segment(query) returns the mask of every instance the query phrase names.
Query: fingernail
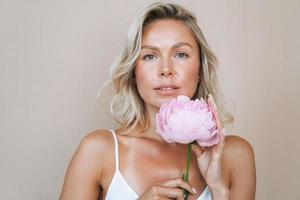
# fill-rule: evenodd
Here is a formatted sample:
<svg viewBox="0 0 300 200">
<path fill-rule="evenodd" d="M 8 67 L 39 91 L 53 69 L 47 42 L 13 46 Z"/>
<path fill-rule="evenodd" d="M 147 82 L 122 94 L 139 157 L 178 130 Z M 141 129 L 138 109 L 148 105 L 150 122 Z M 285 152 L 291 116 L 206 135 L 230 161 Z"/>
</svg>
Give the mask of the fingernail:
<svg viewBox="0 0 300 200">
<path fill-rule="evenodd" d="M 196 195 L 197 192 L 195 188 L 193 186 L 192 188 L 193 191 Z"/>
</svg>

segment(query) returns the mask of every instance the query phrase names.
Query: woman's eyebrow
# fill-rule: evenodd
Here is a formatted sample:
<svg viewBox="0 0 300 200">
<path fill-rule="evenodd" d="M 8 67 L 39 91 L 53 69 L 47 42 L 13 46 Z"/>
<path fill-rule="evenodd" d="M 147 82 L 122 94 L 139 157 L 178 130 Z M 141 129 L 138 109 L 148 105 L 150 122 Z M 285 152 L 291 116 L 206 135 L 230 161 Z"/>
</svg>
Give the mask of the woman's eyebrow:
<svg viewBox="0 0 300 200">
<path fill-rule="evenodd" d="M 160 49 L 154 46 L 148 45 L 144 45 L 140 48 L 144 49 L 148 49 L 160 51 L 158 50 Z"/>
<path fill-rule="evenodd" d="M 188 46 L 193 49 L 193 46 L 187 42 L 179 42 L 172 46 L 171 50 L 172 48 L 172 50 L 178 48 L 182 46 Z M 159 48 L 154 46 L 148 45 L 144 45 L 140 48 L 145 49 L 149 49 L 159 51 Z"/>
<path fill-rule="evenodd" d="M 174 45 L 173 45 L 172 49 L 174 49 L 178 48 L 182 46 L 188 46 L 193 49 L 193 46 L 187 42 L 180 42 L 178 43 Z"/>
</svg>

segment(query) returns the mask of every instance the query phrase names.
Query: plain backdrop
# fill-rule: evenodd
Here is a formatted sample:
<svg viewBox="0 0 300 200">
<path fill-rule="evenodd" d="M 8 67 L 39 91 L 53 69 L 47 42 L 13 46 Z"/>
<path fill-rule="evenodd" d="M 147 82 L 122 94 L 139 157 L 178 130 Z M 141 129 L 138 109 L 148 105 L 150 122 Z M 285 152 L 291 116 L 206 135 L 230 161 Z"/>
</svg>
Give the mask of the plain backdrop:
<svg viewBox="0 0 300 200">
<path fill-rule="evenodd" d="M 97 104 L 96 95 L 99 86 L 107 80 L 110 66 L 123 44 L 126 33 L 137 12 L 154 1 L 80 0 L 0 0 L 0 200 L 47 200 L 58 199 L 67 167 L 74 152 L 82 138 L 93 130 L 113 127 L 108 107 L 109 99 L 105 98 L 102 106 Z M 300 162 L 299 158 L 300 110 L 299 102 L 300 80 L 300 0 L 209 0 L 187 0 L 185 1 L 170 1 L 181 4 L 196 14 L 200 26 L 220 62 L 218 74 L 229 111 L 233 113 L 236 119 L 234 129 L 229 132 L 243 137 L 251 143 L 255 151 L 257 172 L 257 200 L 300 200 Z"/>
</svg>

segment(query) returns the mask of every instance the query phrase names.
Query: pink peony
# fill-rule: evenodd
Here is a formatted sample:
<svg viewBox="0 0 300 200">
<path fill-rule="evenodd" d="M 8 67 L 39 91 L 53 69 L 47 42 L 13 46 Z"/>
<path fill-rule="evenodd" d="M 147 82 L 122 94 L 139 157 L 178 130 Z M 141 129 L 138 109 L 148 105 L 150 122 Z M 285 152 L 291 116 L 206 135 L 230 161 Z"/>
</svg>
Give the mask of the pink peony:
<svg viewBox="0 0 300 200">
<path fill-rule="evenodd" d="M 179 143 L 186 144 L 190 143 L 196 140 L 200 146 L 211 146 L 220 142 L 220 135 L 217 129 L 216 123 L 211 109 L 207 103 L 202 99 L 191 100 L 186 96 L 181 95 L 167 103 L 164 103 L 157 114 L 156 117 L 157 132 L 162 136 L 165 141 L 170 143 L 175 142 Z"/>
</svg>

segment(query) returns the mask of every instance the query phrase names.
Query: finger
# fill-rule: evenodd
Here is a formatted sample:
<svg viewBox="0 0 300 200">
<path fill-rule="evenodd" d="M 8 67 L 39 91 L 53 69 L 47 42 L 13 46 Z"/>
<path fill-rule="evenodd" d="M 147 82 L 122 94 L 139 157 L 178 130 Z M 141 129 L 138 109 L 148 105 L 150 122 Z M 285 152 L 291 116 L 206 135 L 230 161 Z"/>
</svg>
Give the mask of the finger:
<svg viewBox="0 0 300 200">
<path fill-rule="evenodd" d="M 211 95 L 210 93 L 208 96 L 208 103 L 212 110 L 213 114 L 214 117 L 216 122 L 217 128 L 218 130 L 222 130 L 223 128 L 220 121 L 219 116 L 217 109 L 217 107 L 214 101 L 212 96 Z"/>
<path fill-rule="evenodd" d="M 194 188 L 188 183 L 184 181 L 183 180 L 181 177 L 177 177 L 179 178 L 175 178 L 158 184 L 165 187 L 179 187 L 187 190 L 191 193 L 196 193 Z"/>
<path fill-rule="evenodd" d="M 222 130 L 223 127 L 222 127 L 219 116 L 217 109 L 216 104 L 213 104 L 212 109 L 212 110 L 215 120 L 217 127 L 218 130 Z"/>
<path fill-rule="evenodd" d="M 212 159 L 219 159 L 221 156 L 222 155 L 225 144 L 225 137 L 223 133 L 221 131 L 219 134 L 220 139 L 219 143 L 215 146 L 214 150 L 215 152 L 213 156 L 214 158 Z"/>
<path fill-rule="evenodd" d="M 219 148 L 223 149 L 225 145 L 225 136 L 223 132 L 221 130 L 220 135 L 220 142 L 218 148 Z"/>
<path fill-rule="evenodd" d="M 161 200 L 171 200 L 168 198 L 174 198 L 172 197 L 166 197 L 160 196 L 156 196 L 156 199 Z"/>
<path fill-rule="evenodd" d="M 177 200 L 184 200 L 183 197 L 183 190 L 178 188 L 165 188 L 164 192 L 166 192 L 165 194 L 168 198 L 172 198 L 173 200 L 173 198 Z"/>
<path fill-rule="evenodd" d="M 160 198 L 164 199 L 165 197 L 179 199 L 183 199 L 183 193 L 182 189 L 171 187 L 159 186 L 155 185 L 157 186 L 153 186 L 152 189 L 153 190 L 152 192 L 156 198 L 157 196 L 159 200 Z"/>
<path fill-rule="evenodd" d="M 159 196 L 158 199 L 161 200 L 171 200 L 169 199 L 173 197 L 166 197 L 168 198 Z"/>
<path fill-rule="evenodd" d="M 193 144 L 192 143 L 191 148 L 192 150 L 195 154 L 197 158 L 197 159 L 201 156 L 205 149 L 206 148 L 201 148 L 200 146 Z"/>
<path fill-rule="evenodd" d="M 165 197 L 158 196 L 158 200 L 169 200 L 169 198 L 165 198 Z"/>
</svg>

